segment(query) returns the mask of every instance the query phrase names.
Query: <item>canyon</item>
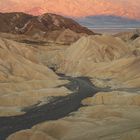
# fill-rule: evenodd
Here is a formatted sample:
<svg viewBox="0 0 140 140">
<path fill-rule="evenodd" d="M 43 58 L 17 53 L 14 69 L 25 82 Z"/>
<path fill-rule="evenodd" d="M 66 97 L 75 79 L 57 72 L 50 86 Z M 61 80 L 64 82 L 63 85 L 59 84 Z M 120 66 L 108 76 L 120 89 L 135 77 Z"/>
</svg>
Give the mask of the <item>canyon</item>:
<svg viewBox="0 0 140 140">
<path fill-rule="evenodd" d="M 34 16 L 22 13 L 10 13 L 6 14 L 1 14 L 0 23 L 1 23 L 0 32 L 0 140 L 75 140 L 134 140 L 140 140 L 140 63 L 140 35 L 139 31 L 120 33 L 115 35 L 99 34 L 84 27 L 72 20 L 55 14 L 45 14 L 38 16 Z"/>
</svg>

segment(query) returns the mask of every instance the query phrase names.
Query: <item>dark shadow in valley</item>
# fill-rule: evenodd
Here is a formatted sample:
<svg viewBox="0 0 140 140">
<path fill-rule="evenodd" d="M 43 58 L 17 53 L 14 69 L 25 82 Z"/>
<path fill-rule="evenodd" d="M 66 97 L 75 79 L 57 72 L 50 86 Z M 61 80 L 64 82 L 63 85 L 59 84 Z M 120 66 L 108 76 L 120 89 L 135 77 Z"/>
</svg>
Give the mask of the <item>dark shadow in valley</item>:
<svg viewBox="0 0 140 140">
<path fill-rule="evenodd" d="M 46 45 L 47 43 L 48 42 L 42 41 L 35 40 L 37 41 L 33 40 L 29 40 L 25 39 L 26 40 L 22 40 L 19 42 L 28 44 L 33 45 Z"/>
<path fill-rule="evenodd" d="M 29 108 L 24 109 L 24 110 L 26 113 L 25 114 L 20 116 L 6 117 L 0 117 L 0 140 L 4 140 L 11 134 L 20 130 L 27 129 L 28 129 L 37 124 L 40 123 L 51 120 L 56 120 L 64 117 L 70 115 L 70 113 L 77 111 L 82 105 L 81 102 L 85 98 L 93 96 L 96 93 L 100 91 L 107 90 L 97 88 L 90 82 L 89 78 L 85 77 L 75 77 L 75 78 L 67 76 L 61 74 L 58 75 L 63 79 L 69 80 L 70 82 L 64 86 L 66 87 L 72 91 L 73 91 L 73 93 L 63 97 L 56 97 L 48 103 L 40 106 L 36 105 Z"/>
</svg>

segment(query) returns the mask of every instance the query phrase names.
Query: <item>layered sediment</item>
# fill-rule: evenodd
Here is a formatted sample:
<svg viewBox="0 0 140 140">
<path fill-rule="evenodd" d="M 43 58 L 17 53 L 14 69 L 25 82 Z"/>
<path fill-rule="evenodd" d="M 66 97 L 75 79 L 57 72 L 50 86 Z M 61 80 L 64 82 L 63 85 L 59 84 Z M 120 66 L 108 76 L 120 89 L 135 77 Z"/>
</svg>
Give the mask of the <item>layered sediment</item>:
<svg viewBox="0 0 140 140">
<path fill-rule="evenodd" d="M 46 14 L 42 16 L 35 17 L 21 13 L 14 13 L 5 15 L 0 15 L 2 17 L 0 21 L 4 26 L 0 30 L 0 117 L 0 121 L 1 130 L 0 138 L 11 140 L 17 140 L 21 139 L 26 140 L 90 140 L 94 139 L 97 140 L 139 140 L 140 122 L 140 74 L 140 49 L 139 36 L 134 33 L 122 33 L 114 36 L 108 35 L 96 35 L 92 32 L 76 23 L 72 20 L 53 14 Z M 9 21 L 5 23 L 3 18 Z M 8 25 L 9 22 L 13 24 Z"/>
</svg>

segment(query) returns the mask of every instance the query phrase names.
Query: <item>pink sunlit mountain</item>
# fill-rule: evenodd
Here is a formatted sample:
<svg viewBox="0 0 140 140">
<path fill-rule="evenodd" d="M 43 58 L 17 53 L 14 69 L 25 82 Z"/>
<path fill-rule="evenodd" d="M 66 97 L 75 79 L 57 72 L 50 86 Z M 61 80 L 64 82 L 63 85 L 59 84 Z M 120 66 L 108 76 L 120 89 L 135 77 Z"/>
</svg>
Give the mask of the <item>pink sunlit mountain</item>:
<svg viewBox="0 0 140 140">
<path fill-rule="evenodd" d="M 88 3 L 87 0 L 42 0 L 23 0 L 25 1 L 17 0 L 1 0 L 0 2 L 0 6 L 1 12 L 10 12 L 17 11 L 24 12 L 35 15 L 38 15 L 49 12 L 50 13 L 54 13 L 61 14 L 67 16 L 81 17 L 85 16 L 96 15 L 110 15 L 121 16 L 131 18 L 140 19 L 140 6 L 139 4 L 140 0 L 119 0 L 114 2 L 114 0 L 88 0 Z"/>
</svg>

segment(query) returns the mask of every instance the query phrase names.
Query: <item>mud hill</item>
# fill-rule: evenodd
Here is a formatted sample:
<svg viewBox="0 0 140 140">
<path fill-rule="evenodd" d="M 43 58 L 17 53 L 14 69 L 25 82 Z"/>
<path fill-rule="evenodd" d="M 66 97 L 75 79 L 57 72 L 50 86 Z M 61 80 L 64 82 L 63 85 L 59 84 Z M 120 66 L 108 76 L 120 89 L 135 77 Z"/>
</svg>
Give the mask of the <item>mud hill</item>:
<svg viewBox="0 0 140 140">
<path fill-rule="evenodd" d="M 140 38 L 140 30 L 138 29 L 137 29 L 132 32 L 122 32 L 115 35 L 113 36 L 118 37 L 125 41 L 132 41 L 138 38 L 139 36 Z"/>
<path fill-rule="evenodd" d="M 10 134 L 7 140 L 86 140 L 133 140 L 140 140 L 140 93 L 140 37 L 135 35 L 134 33 L 121 33 L 116 36 L 106 35 L 96 35 L 87 29 L 79 25 L 72 20 L 53 14 L 45 14 L 41 16 L 33 16 L 20 13 L 11 13 L 6 14 L 1 14 L 0 23 L 1 21 L 0 46 L 0 116 L 0 120 L 8 120 L 6 121 L 0 121 L 1 130 L 0 138 L 6 134 Z M 47 117 L 52 113 L 57 112 L 57 115 L 63 116 L 63 112 L 67 114 L 67 110 L 65 106 L 72 108 L 78 100 L 80 104 L 74 113 L 71 111 L 69 115 L 54 121 L 55 115 L 49 119 L 50 121 L 42 122 Z M 15 129 L 20 131 L 13 134 L 11 134 L 14 131 L 4 131 L 13 129 L 15 124 L 21 128 L 23 123 L 27 124 L 31 121 L 30 127 L 23 126 L 28 130 Z M 25 113 L 26 108 L 28 110 L 33 109 L 35 116 L 31 116 L 29 111 L 26 115 Z M 80 77 L 84 82 L 78 84 L 78 80 L 72 80 Z M 38 116 L 45 112 L 49 112 L 50 114 L 46 113 L 45 116 Z M 17 120 L 17 115 L 21 116 L 18 118 L 19 122 L 15 122 L 12 120 Z M 69 76 L 66 80 L 63 74 Z M 57 96 L 57 102 L 50 102 L 55 100 Z M 84 98 L 80 99 L 81 93 Z M 24 120 L 20 120 L 20 118 L 27 118 Z M 89 95 L 87 96 L 89 92 L 94 92 Z M 40 120 L 35 120 L 36 116 Z M 64 101 L 65 97 L 69 100 Z M 49 39 L 50 43 L 46 43 Z M 97 94 L 92 97 L 95 92 Z M 46 103 L 50 103 L 48 107 Z M 55 107 L 57 110 L 53 111 Z M 70 106 L 67 105 L 71 102 Z M 18 123 L 22 121 L 22 124 Z M 36 123 L 43 122 L 40 124 Z"/>
<path fill-rule="evenodd" d="M 24 107 L 27 107 L 35 104 L 46 99 L 51 96 L 63 96 L 70 92 L 66 89 L 62 87 L 63 88 L 54 88 L 57 86 L 68 82 L 60 79 L 59 81 L 59 77 L 51 70 L 47 67 L 41 64 L 39 57 L 38 49 L 27 45 L 10 40 L 2 38 L 0 38 L 0 115 L 5 115 L 20 114 L 22 113 L 21 109 Z"/>
<path fill-rule="evenodd" d="M 85 75 L 93 78 L 94 84 L 97 84 L 97 86 L 108 86 L 113 88 L 126 87 L 130 86 L 131 87 L 140 87 L 139 83 L 140 78 L 139 71 L 139 61 L 140 57 L 139 48 L 135 46 L 139 45 L 137 40 L 128 44 L 123 41 L 119 38 L 111 36 L 105 35 L 101 35 L 103 36 L 93 36 L 83 37 L 75 43 L 65 50 L 65 52 L 63 56 L 63 60 L 61 57 L 60 67 L 58 68 L 58 72 L 67 73 L 65 74 L 76 76 L 80 76 Z"/>
</svg>

